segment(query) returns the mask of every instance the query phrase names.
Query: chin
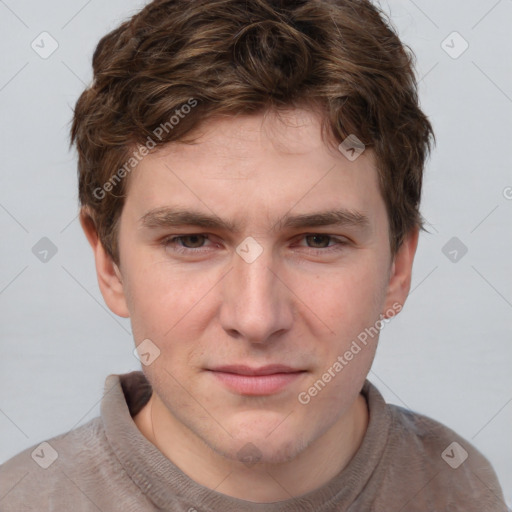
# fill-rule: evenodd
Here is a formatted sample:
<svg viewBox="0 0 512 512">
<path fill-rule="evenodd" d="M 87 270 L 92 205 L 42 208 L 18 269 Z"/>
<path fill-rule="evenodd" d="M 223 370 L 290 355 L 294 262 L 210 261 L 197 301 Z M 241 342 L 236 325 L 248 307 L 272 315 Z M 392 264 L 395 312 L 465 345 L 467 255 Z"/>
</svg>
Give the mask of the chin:
<svg viewBox="0 0 512 512">
<path fill-rule="evenodd" d="M 271 439 L 274 434 L 248 433 L 247 432 L 242 435 L 234 436 L 229 446 L 214 444 L 210 446 L 216 453 L 232 461 L 242 462 L 251 468 L 255 463 L 266 464 L 281 464 L 289 462 L 295 459 L 305 449 L 310 445 L 303 438 L 303 433 L 298 434 L 293 438 L 292 433 L 289 429 L 286 433 L 286 438 L 279 438 L 276 436 Z"/>
</svg>

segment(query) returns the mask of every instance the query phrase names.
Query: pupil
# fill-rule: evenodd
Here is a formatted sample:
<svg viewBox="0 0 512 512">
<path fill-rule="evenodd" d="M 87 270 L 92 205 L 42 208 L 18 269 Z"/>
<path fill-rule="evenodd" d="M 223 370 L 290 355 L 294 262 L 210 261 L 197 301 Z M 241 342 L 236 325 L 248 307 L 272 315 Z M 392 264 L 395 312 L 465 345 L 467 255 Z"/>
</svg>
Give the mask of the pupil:
<svg viewBox="0 0 512 512">
<path fill-rule="evenodd" d="M 187 245 L 191 245 L 195 246 L 198 244 L 200 247 L 202 239 L 201 241 L 201 239 L 202 235 L 191 235 L 185 238 L 186 241 L 191 242 L 191 243 Z"/>
<path fill-rule="evenodd" d="M 315 239 L 314 244 L 318 244 L 319 243 L 322 247 L 326 247 L 326 244 L 322 244 L 322 239 L 323 239 L 325 243 L 326 240 L 328 245 L 327 237 L 328 238 L 326 235 L 315 235 L 311 236 L 311 238 Z M 317 240 L 320 239 L 320 242 Z"/>
</svg>

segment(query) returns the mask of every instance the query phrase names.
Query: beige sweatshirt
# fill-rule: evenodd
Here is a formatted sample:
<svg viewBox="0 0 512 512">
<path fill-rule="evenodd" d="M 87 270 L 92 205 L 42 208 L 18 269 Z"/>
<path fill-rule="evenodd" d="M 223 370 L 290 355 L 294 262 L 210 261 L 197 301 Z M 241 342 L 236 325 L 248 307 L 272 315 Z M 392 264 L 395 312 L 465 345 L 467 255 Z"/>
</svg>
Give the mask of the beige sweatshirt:
<svg viewBox="0 0 512 512">
<path fill-rule="evenodd" d="M 495 473 L 486 459 L 468 442 L 440 423 L 411 411 L 386 403 L 376 388 L 367 380 L 362 391 L 367 401 L 370 414 L 368 428 L 360 448 L 345 469 L 322 487 L 301 496 L 275 503 L 259 504 L 230 497 L 204 487 L 189 478 L 140 433 L 132 419 L 151 396 L 151 388 L 141 371 L 123 375 L 107 376 L 100 416 L 76 429 L 21 452 L 0 467 L 0 512 L 47 511 L 78 512 L 141 512 L 158 511 L 193 512 L 448 512 L 507 512 Z"/>
</svg>

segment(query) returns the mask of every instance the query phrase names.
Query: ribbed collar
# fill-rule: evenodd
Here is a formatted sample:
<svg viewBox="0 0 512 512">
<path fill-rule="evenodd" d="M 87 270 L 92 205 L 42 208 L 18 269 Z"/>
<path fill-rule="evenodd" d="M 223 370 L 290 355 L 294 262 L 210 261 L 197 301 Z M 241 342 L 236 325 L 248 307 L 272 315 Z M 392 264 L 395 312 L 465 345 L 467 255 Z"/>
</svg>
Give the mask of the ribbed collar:
<svg viewBox="0 0 512 512">
<path fill-rule="evenodd" d="M 382 457 L 387 441 L 391 420 L 389 411 L 383 398 L 373 384 L 366 380 L 362 392 L 366 399 L 369 410 L 369 424 L 360 448 L 345 468 L 322 487 L 298 497 L 279 502 L 259 504 L 231 497 L 209 489 L 199 484 L 186 475 L 142 435 L 133 421 L 128 404 L 136 411 L 149 399 L 151 388 L 141 371 L 122 375 L 109 375 L 105 382 L 105 392 L 101 405 L 101 415 L 107 439 L 114 453 L 132 480 L 158 508 L 168 509 L 177 503 L 177 498 L 188 506 L 202 511 L 245 512 L 322 512 L 333 510 L 340 512 L 346 510 L 363 490 Z"/>
</svg>

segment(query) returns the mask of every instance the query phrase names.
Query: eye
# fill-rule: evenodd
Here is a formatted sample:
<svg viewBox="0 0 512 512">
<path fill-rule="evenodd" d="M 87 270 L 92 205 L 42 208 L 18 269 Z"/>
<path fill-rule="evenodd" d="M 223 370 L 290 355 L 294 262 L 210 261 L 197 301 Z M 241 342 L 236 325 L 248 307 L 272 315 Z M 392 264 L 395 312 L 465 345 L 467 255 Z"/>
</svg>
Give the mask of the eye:
<svg viewBox="0 0 512 512">
<path fill-rule="evenodd" d="M 329 242 L 332 238 L 328 235 L 320 234 L 314 234 L 312 235 L 306 235 L 305 238 L 308 242 L 312 242 L 314 246 L 313 248 L 325 248 L 329 246 Z"/>
<path fill-rule="evenodd" d="M 205 235 L 199 234 L 193 234 L 187 235 L 173 238 L 173 240 L 180 240 L 180 245 L 189 249 L 197 249 L 203 246 L 204 243 L 207 238 Z"/>
<path fill-rule="evenodd" d="M 180 254 L 192 256 L 210 252 L 212 250 L 220 247 L 219 243 L 214 242 L 207 234 L 195 233 L 167 237 L 160 242 L 167 252 L 168 251 Z M 294 246 L 304 250 L 315 255 L 320 255 L 343 250 L 345 246 L 349 245 L 350 241 L 344 238 L 321 233 L 310 233 L 301 235 L 298 244 Z"/>
<path fill-rule="evenodd" d="M 342 250 L 345 246 L 349 244 L 348 240 L 342 237 L 333 237 L 335 236 L 319 233 L 315 233 L 311 234 L 307 234 L 301 236 L 306 242 L 306 247 L 312 250 L 313 252 L 322 253 L 339 250 Z M 300 247 L 304 247 L 302 244 Z"/>
<path fill-rule="evenodd" d="M 206 242 L 211 242 L 207 235 L 198 233 L 194 234 L 190 234 L 175 236 L 171 236 L 164 239 L 161 242 L 166 251 L 172 251 L 172 252 L 185 254 L 186 253 L 191 254 L 205 252 L 210 249 L 211 244 L 205 245 Z"/>
</svg>

